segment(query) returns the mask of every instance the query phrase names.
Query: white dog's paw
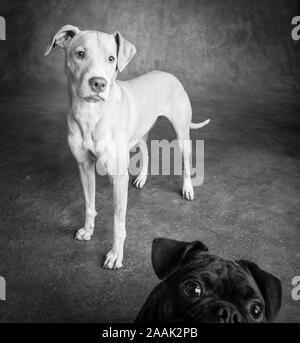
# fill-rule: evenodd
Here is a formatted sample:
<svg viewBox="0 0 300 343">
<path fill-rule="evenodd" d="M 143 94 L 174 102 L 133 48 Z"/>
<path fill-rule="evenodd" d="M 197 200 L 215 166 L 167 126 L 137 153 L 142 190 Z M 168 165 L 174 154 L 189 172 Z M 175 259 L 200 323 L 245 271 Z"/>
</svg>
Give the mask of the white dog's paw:
<svg viewBox="0 0 300 343">
<path fill-rule="evenodd" d="M 193 186 L 190 184 L 186 184 L 183 186 L 183 190 L 182 194 L 183 198 L 190 201 L 194 199 L 194 195 Z"/>
<path fill-rule="evenodd" d="M 146 181 L 147 177 L 147 175 L 145 174 L 139 174 L 135 179 L 133 182 L 133 184 L 135 187 L 139 189 L 143 187 Z"/>
<path fill-rule="evenodd" d="M 82 228 L 78 230 L 75 236 L 75 239 L 82 241 L 85 241 L 90 240 L 94 230 L 92 228 L 88 229 Z"/>
<path fill-rule="evenodd" d="M 103 268 L 108 269 L 117 269 L 122 268 L 122 262 L 123 258 L 122 254 L 118 253 L 116 253 L 111 250 L 111 252 L 110 250 L 106 256 L 106 257 L 105 261 L 103 265 Z"/>
</svg>

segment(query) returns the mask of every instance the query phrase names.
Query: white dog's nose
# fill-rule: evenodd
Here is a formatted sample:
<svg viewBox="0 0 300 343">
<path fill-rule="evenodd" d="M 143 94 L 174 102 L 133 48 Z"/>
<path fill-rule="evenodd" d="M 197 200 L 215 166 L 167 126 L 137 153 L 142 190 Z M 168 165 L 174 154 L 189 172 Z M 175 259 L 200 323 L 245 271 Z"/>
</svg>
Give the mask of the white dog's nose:
<svg viewBox="0 0 300 343">
<path fill-rule="evenodd" d="M 91 89 L 96 92 L 103 92 L 105 89 L 107 85 L 107 81 L 104 78 L 100 77 L 92 77 L 94 78 L 90 78 L 88 82 Z"/>
</svg>

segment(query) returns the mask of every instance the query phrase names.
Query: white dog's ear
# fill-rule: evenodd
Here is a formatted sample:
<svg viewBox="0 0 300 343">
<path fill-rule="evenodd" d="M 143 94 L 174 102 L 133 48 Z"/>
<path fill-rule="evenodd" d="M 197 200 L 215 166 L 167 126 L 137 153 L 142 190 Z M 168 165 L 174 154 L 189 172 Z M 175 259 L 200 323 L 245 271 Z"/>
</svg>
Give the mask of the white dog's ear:
<svg viewBox="0 0 300 343">
<path fill-rule="evenodd" d="M 52 40 L 52 41 L 47 47 L 44 55 L 47 56 L 50 52 L 52 48 L 56 46 L 61 46 L 59 47 L 64 48 L 73 38 L 78 32 L 80 32 L 79 28 L 72 25 L 65 25 L 55 34 Z"/>
<path fill-rule="evenodd" d="M 117 45 L 117 67 L 120 72 L 122 72 L 122 71 L 130 61 L 136 53 L 136 49 L 134 45 L 125 39 L 124 39 L 122 35 L 118 31 L 113 34 L 115 38 Z"/>
</svg>

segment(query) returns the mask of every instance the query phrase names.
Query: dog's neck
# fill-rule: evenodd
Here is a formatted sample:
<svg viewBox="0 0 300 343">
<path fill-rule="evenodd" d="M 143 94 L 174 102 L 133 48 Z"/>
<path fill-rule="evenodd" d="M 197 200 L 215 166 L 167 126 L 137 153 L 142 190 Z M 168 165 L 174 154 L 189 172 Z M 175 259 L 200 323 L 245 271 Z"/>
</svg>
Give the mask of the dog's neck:
<svg viewBox="0 0 300 343">
<path fill-rule="evenodd" d="M 68 88 L 69 102 L 69 106 L 72 114 L 79 124 L 83 132 L 87 131 L 89 132 L 93 131 L 96 125 L 102 120 L 105 115 L 109 114 L 111 108 L 115 102 L 115 94 L 118 93 L 118 84 L 114 81 L 111 86 L 111 89 L 107 100 L 93 103 L 92 102 L 88 102 L 77 95 L 75 90 L 69 82 Z"/>
<path fill-rule="evenodd" d="M 94 153 L 95 149 L 95 143 L 102 137 L 104 133 L 107 133 L 107 122 L 112 122 L 108 120 L 112 114 L 112 110 L 116 105 L 117 100 L 120 96 L 120 89 L 118 82 L 114 81 L 111 86 L 110 92 L 107 100 L 93 103 L 88 102 L 81 98 L 77 95 L 75 90 L 69 82 L 68 88 L 69 98 L 69 105 L 71 114 L 77 122 L 80 127 L 82 133 L 83 139 L 83 144 L 86 148 Z"/>
</svg>

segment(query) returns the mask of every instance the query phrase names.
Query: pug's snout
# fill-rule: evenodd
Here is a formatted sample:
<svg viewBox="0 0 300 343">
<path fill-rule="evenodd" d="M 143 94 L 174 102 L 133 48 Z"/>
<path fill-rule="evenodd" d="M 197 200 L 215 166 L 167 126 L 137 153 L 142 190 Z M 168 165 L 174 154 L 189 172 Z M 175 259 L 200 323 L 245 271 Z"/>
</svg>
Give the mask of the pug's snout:
<svg viewBox="0 0 300 343">
<path fill-rule="evenodd" d="M 217 312 L 217 316 L 220 323 L 241 323 L 242 321 L 242 317 L 238 310 L 233 306 L 229 305 L 225 304 L 227 305 L 222 305 L 218 308 Z"/>
</svg>

